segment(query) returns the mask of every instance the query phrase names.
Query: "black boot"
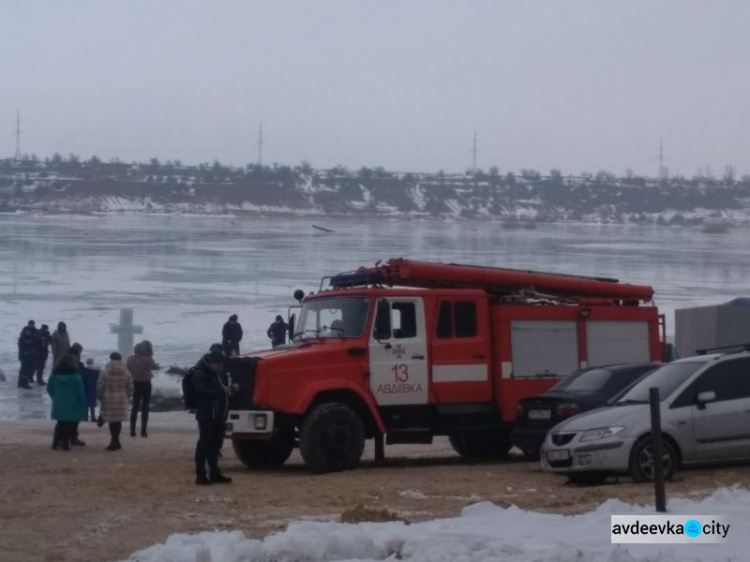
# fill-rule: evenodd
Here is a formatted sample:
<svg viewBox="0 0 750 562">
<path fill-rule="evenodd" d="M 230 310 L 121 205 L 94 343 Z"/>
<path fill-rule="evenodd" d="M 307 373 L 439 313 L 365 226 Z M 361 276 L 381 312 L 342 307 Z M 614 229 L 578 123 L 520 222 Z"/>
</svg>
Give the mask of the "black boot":
<svg viewBox="0 0 750 562">
<path fill-rule="evenodd" d="M 115 442 L 113 438 L 110 443 L 104 450 L 111 451 L 117 450 L 117 447 Z"/>
<path fill-rule="evenodd" d="M 54 429 L 53 436 L 52 449 L 57 451 L 60 445 L 61 437 L 60 427 L 59 429 L 58 424 L 56 424 Z"/>
<path fill-rule="evenodd" d="M 210 482 L 214 484 L 227 484 L 232 482 L 232 479 L 221 474 L 221 473 L 217 471 L 211 473 L 210 478 Z"/>
<path fill-rule="evenodd" d="M 212 481 L 204 474 L 206 473 L 198 473 L 196 477 L 196 485 L 207 486 L 212 484 Z"/>
</svg>

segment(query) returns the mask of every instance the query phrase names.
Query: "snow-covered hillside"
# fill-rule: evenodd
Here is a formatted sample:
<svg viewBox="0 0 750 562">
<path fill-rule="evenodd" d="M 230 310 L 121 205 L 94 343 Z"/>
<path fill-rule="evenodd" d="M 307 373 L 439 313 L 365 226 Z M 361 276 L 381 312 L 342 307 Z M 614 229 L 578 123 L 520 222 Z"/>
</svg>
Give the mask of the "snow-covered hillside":
<svg viewBox="0 0 750 562">
<path fill-rule="evenodd" d="M 187 167 L 170 164 L 149 165 L 113 163 L 48 162 L 0 160 L 0 212 L 84 213 L 141 212 L 216 214 L 283 214 L 309 216 L 330 215 L 498 219 L 512 225 L 540 222 L 565 222 L 663 224 L 689 225 L 706 223 L 728 225 L 750 224 L 750 178 L 718 180 L 703 178 L 656 181 L 640 177 L 620 178 L 605 174 L 579 177 L 475 173 L 459 174 L 395 174 L 381 169 L 352 171 L 341 168 L 319 171 L 306 167 L 291 168 L 287 166 L 231 168 L 219 164 Z"/>
</svg>

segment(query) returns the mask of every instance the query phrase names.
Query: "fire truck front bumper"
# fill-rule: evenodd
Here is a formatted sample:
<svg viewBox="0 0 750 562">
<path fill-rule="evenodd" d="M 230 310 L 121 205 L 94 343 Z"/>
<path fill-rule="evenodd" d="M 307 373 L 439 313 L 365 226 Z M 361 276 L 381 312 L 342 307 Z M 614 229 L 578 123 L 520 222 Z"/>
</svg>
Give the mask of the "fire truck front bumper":
<svg viewBox="0 0 750 562">
<path fill-rule="evenodd" d="M 225 432 L 227 436 L 253 438 L 270 438 L 274 430 L 274 412 L 269 410 L 229 410 L 227 420 L 225 426 Z"/>
</svg>

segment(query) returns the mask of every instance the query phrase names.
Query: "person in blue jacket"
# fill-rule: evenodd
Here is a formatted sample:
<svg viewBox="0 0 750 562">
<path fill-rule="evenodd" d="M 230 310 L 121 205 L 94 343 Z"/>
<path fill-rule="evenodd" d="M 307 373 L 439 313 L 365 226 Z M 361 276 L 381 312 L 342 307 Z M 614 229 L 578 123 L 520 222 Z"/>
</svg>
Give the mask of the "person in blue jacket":
<svg viewBox="0 0 750 562">
<path fill-rule="evenodd" d="M 86 405 L 86 398 L 83 380 L 79 370 L 78 360 L 73 355 L 64 354 L 59 360 L 48 380 L 47 391 L 52 399 L 52 419 L 57 421 L 54 431 L 52 447 L 54 451 L 60 449 L 65 451 L 69 450 L 71 442 L 75 437 L 75 429 L 78 423 L 85 419 Z"/>
</svg>

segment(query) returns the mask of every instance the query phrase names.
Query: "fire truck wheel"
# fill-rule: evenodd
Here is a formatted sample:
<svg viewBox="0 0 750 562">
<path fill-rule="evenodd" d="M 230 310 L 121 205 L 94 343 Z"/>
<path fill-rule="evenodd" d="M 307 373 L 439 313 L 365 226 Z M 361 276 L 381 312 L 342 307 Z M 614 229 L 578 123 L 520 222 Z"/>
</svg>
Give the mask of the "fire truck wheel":
<svg viewBox="0 0 750 562">
<path fill-rule="evenodd" d="M 269 441 L 260 441 L 236 439 L 232 440 L 233 448 L 238 459 L 248 468 L 280 468 L 284 464 L 291 454 L 294 447 L 295 438 L 293 429 L 277 434 L 274 438 Z"/>
<path fill-rule="evenodd" d="M 316 407 L 305 417 L 300 430 L 300 452 L 308 468 L 312 471 L 318 473 L 340 471 L 354 468 L 358 463 L 363 453 L 365 441 L 365 434 L 363 422 L 357 413 L 347 405 L 339 403 L 332 402 L 322 404 Z"/>
<path fill-rule="evenodd" d="M 505 457 L 513 446 L 510 437 L 498 432 L 485 433 L 483 432 L 467 432 L 450 436 L 450 442 L 455 451 L 463 458 L 471 460 L 491 460 Z"/>
</svg>

